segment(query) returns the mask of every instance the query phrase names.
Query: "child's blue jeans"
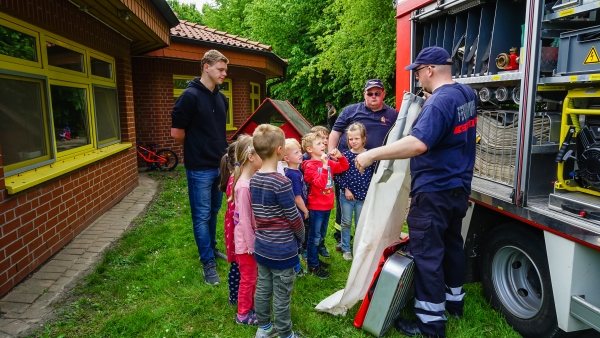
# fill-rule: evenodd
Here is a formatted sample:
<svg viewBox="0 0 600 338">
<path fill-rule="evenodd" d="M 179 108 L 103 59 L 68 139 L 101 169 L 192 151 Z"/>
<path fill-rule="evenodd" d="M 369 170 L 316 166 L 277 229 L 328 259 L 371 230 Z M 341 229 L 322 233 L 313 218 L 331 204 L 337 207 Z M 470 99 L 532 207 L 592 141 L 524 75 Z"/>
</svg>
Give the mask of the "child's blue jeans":
<svg viewBox="0 0 600 338">
<path fill-rule="evenodd" d="M 352 252 L 350 245 L 352 222 L 352 217 L 354 213 L 354 223 L 355 229 L 359 219 L 364 202 L 365 201 L 355 200 L 347 200 L 344 194 L 340 191 L 340 201 L 342 211 L 341 230 L 341 236 L 342 252 Z"/>
<path fill-rule="evenodd" d="M 326 233 L 330 214 L 330 210 L 325 211 L 317 210 L 309 210 L 309 234 L 307 246 L 307 264 L 309 268 L 314 268 L 319 266 L 318 255 L 318 248 L 321 241 Z"/>
</svg>

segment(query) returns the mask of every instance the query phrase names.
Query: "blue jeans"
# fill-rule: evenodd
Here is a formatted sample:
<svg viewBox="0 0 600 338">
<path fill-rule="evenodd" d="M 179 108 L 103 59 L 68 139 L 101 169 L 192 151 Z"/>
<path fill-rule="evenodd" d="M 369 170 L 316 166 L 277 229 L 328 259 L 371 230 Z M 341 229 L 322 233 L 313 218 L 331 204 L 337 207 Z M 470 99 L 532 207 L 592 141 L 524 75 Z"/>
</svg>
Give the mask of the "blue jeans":
<svg viewBox="0 0 600 338">
<path fill-rule="evenodd" d="M 188 190 L 192 219 L 194 236 L 198 249 L 200 259 L 203 264 L 215 259 L 213 251 L 216 247 L 216 231 L 217 215 L 222 203 L 222 193 L 218 188 L 220 180 L 219 169 L 208 169 L 206 170 L 186 170 L 188 185 Z"/>
<path fill-rule="evenodd" d="M 309 268 L 313 268 L 319 266 L 318 255 L 318 250 L 321 240 L 325 238 L 324 236 L 326 233 L 330 214 L 331 210 L 323 211 L 309 210 L 309 233 L 307 247 L 307 264 Z"/>
<path fill-rule="evenodd" d="M 344 193 L 340 192 L 340 202 L 342 211 L 341 230 L 341 236 L 342 252 L 350 252 L 351 250 L 350 244 L 352 223 L 352 217 L 354 212 L 354 223 L 355 229 L 359 219 L 364 202 L 365 201 L 353 200 L 347 200 Z"/>
</svg>

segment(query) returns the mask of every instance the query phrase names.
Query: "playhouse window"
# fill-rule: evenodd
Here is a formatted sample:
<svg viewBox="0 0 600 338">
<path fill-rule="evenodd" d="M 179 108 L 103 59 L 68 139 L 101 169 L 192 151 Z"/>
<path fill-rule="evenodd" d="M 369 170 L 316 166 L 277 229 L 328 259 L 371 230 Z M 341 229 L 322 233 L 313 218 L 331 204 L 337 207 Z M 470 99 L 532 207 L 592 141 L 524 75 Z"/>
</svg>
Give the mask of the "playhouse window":
<svg viewBox="0 0 600 338">
<path fill-rule="evenodd" d="M 254 113 L 259 106 L 260 104 L 260 85 L 256 83 L 250 82 L 250 92 L 251 110 L 251 114 Z"/>
</svg>

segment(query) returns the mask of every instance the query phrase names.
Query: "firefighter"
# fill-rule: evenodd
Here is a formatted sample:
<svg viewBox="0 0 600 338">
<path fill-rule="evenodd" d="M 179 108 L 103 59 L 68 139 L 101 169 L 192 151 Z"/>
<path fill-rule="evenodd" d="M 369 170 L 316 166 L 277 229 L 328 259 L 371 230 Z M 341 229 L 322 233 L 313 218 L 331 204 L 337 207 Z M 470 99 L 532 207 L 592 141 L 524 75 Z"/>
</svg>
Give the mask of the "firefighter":
<svg viewBox="0 0 600 338">
<path fill-rule="evenodd" d="M 427 47 L 420 52 L 414 63 L 404 69 L 413 71 L 416 80 L 420 82 L 428 97 L 420 114 L 414 122 L 411 135 L 385 146 L 373 149 L 358 155 L 355 161 L 358 169 L 362 170 L 377 160 L 410 158 L 411 182 L 411 203 L 407 219 L 410 241 L 409 249 L 415 260 L 415 297 L 414 310 L 418 320 L 399 319 L 394 323 L 397 330 L 408 336 L 422 335 L 426 337 L 445 337 L 446 310 L 450 316 L 461 318 L 463 313 L 465 258 L 461 233 L 461 222 L 467 211 L 475 158 L 476 118 L 477 99 L 472 89 L 466 85 L 455 83 L 452 79 L 450 55 L 441 47 Z"/>
</svg>

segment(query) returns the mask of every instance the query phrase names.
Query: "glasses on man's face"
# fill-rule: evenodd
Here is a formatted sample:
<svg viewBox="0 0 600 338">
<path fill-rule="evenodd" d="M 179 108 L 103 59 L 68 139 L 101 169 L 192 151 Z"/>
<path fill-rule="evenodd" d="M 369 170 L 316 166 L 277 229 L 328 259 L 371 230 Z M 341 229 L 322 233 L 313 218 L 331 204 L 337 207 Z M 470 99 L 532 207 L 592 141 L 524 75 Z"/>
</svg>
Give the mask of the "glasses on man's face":
<svg viewBox="0 0 600 338">
<path fill-rule="evenodd" d="M 378 91 L 376 92 L 367 92 L 366 95 L 370 97 L 372 97 L 374 94 L 377 98 L 378 97 L 382 95 L 382 92 Z"/>
<path fill-rule="evenodd" d="M 413 76 L 414 74 L 415 79 L 418 79 L 419 75 L 418 75 L 420 70 L 421 70 L 429 67 L 434 68 L 436 67 L 431 65 L 427 65 L 425 66 L 424 66 L 420 68 L 418 68 L 413 71 Z"/>
</svg>

